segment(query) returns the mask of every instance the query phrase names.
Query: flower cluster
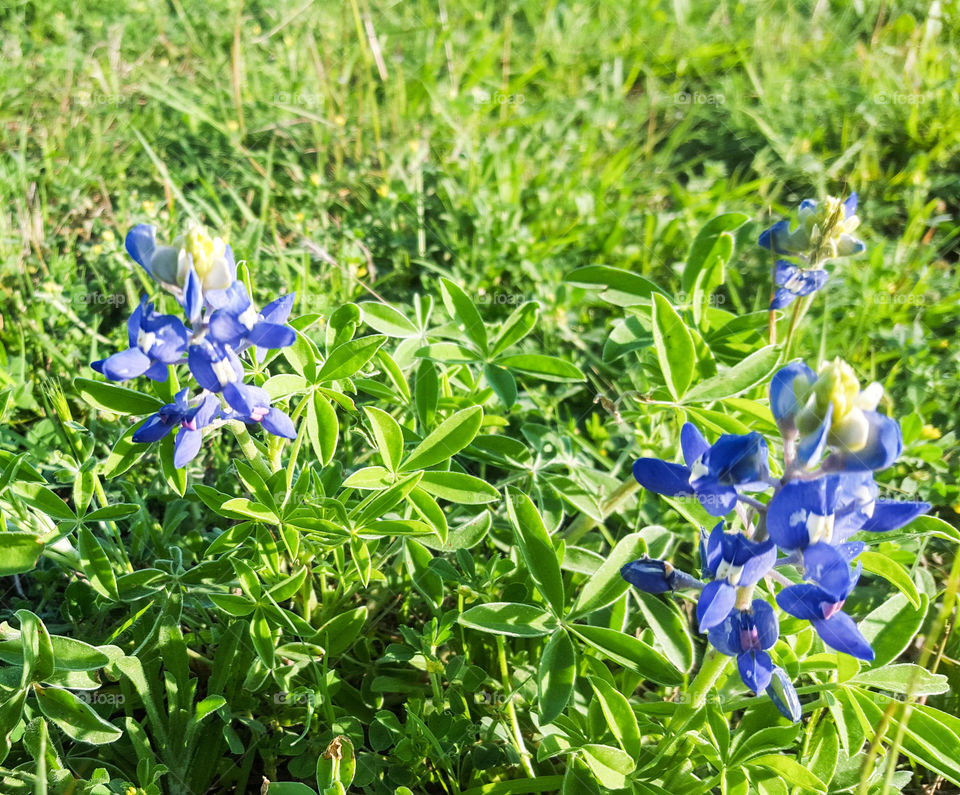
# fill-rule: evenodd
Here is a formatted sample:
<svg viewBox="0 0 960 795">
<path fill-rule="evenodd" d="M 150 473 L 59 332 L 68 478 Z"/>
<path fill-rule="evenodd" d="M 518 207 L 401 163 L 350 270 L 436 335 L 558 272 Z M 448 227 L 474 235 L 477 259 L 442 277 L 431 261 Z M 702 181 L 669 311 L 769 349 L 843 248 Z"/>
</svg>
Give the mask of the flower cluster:
<svg viewBox="0 0 960 795">
<path fill-rule="evenodd" d="M 828 260 L 857 254 L 865 249 L 864 243 L 852 235 L 860 224 L 856 212 L 858 194 L 854 193 L 845 200 L 829 196 L 823 203 L 809 199 L 802 201 L 798 211 L 798 226 L 791 231 L 789 220 L 781 220 L 763 232 L 758 239 L 759 245 L 778 254 L 791 256 L 799 260 L 798 264 L 784 258 L 776 262 L 775 279 L 777 287 L 769 310 L 782 309 L 797 299 L 823 288 L 828 276 L 822 265 Z"/>
<path fill-rule="evenodd" d="M 766 691 L 785 717 L 799 721 L 800 703 L 786 673 L 775 665 L 769 652 L 779 637 L 779 623 L 774 606 L 754 594 L 761 580 L 783 584 L 775 598 L 781 610 L 810 624 L 827 646 L 864 660 L 873 660 L 873 650 L 842 606 L 859 579 L 863 564 L 854 564 L 865 544 L 849 539 L 859 531 L 883 532 L 904 526 L 930 507 L 928 503 L 880 500 L 872 473 L 890 466 L 901 453 L 902 440 L 898 422 L 875 411 L 883 390 L 877 383 L 862 390 L 851 366 L 837 359 L 815 372 L 801 362 L 790 363 L 775 374 L 770 384 L 770 405 L 784 442 L 783 476 L 771 477 L 767 442 L 759 433 L 721 435 L 713 445 L 689 422 L 681 430 L 681 447 L 685 466 L 650 457 L 637 460 L 632 470 L 637 481 L 651 492 L 674 497 L 695 497 L 712 516 L 723 517 L 708 535 L 701 530 L 700 552 L 703 581 L 675 569 L 666 561 L 645 559 L 625 564 L 621 575 L 633 585 L 652 594 L 685 589 L 700 591 L 696 611 L 700 631 L 707 633 L 710 644 L 725 655 L 736 656 L 741 680 L 754 692 Z M 724 526 L 731 511 L 735 511 L 741 528 L 729 533 Z M 792 566 L 798 574 L 791 578 L 784 574 Z"/>
<path fill-rule="evenodd" d="M 185 364 L 202 391 L 192 397 L 190 387 L 178 391 L 174 403 L 165 405 L 133 434 L 133 442 L 156 442 L 178 427 L 173 463 L 180 468 L 193 459 L 199 451 L 203 429 L 228 419 L 259 424 L 276 436 L 296 438 L 293 422 L 286 414 L 273 406 L 265 389 L 244 383 L 244 368 L 240 357 L 252 346 L 260 359 L 266 351 L 291 345 L 296 334 L 286 323 L 292 308 L 293 294 L 278 298 L 257 312 L 243 282 L 236 280 L 236 265 L 231 248 L 219 237 L 211 238 L 200 225 L 192 225 L 168 247 L 156 244 L 156 227 L 140 224 L 132 228 L 124 240 L 128 253 L 148 274 L 175 297 L 185 315 L 159 314 L 145 296 L 128 320 L 128 349 L 91 364 L 94 369 L 112 381 L 123 381 L 143 375 L 156 381 L 166 381 L 170 367 Z"/>
</svg>

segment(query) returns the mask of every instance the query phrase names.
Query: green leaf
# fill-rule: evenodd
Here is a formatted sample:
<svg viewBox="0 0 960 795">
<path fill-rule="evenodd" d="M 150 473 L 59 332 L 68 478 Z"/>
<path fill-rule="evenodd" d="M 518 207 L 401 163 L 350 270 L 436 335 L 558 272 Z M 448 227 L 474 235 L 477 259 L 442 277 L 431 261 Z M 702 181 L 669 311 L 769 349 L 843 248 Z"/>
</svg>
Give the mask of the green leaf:
<svg viewBox="0 0 960 795">
<path fill-rule="evenodd" d="M 558 357 L 539 354 L 514 354 L 497 359 L 497 364 L 503 367 L 539 377 L 545 380 L 558 382 L 573 381 L 584 381 L 585 377 L 581 370 L 574 364 Z"/>
<path fill-rule="evenodd" d="M 661 295 L 655 293 L 652 304 L 652 317 L 654 344 L 661 370 L 667 386 L 675 400 L 679 400 L 685 393 L 691 381 L 696 361 L 696 354 L 692 339 L 684 323 L 670 303 Z"/>
<path fill-rule="evenodd" d="M 160 441 L 160 452 L 161 471 L 169 487 L 181 497 L 185 495 L 187 478 L 186 467 L 178 469 L 174 464 L 175 442 L 175 434 L 170 434 Z"/>
<path fill-rule="evenodd" d="M 575 269 L 565 277 L 564 281 L 587 287 L 602 288 L 600 298 L 616 305 L 624 307 L 642 304 L 649 300 L 654 293 L 664 293 L 656 284 L 630 271 L 601 265 L 590 265 Z"/>
<path fill-rule="evenodd" d="M 44 715 L 73 740 L 94 745 L 100 745 L 116 742 L 124 733 L 102 718 L 89 706 L 69 691 L 58 688 L 36 686 L 34 689 L 40 710 Z"/>
<path fill-rule="evenodd" d="M 509 370 L 494 364 L 486 364 L 483 369 L 484 377 L 507 409 L 511 408 L 516 401 L 518 393 L 515 379 Z"/>
<path fill-rule="evenodd" d="M 680 671 L 689 672 L 694 662 L 694 648 L 687 621 L 673 602 L 668 603 L 651 594 L 639 592 L 633 594 L 646 623 L 650 628 L 659 647 L 663 649 L 666 656 Z"/>
<path fill-rule="evenodd" d="M 904 595 L 898 593 L 872 611 L 859 624 L 860 631 L 873 648 L 876 658 L 869 664 L 871 668 L 880 668 L 890 663 L 912 644 L 913 639 L 921 626 L 927 611 L 927 595 L 921 595 L 921 609 L 914 608 Z"/>
<path fill-rule="evenodd" d="M 806 768 L 825 784 L 830 784 L 836 770 L 839 758 L 839 745 L 838 732 L 835 726 L 828 720 L 819 721 L 812 739 L 809 756 L 803 760 Z"/>
<path fill-rule="evenodd" d="M 534 584 L 557 616 L 562 615 L 565 599 L 562 575 L 556 551 L 536 507 L 527 495 L 514 489 L 507 489 L 507 505 L 508 515 L 513 526 L 517 544 Z"/>
<path fill-rule="evenodd" d="M 403 451 L 403 434 L 399 424 L 391 415 L 380 409 L 373 407 L 365 407 L 365 412 L 372 428 L 378 449 L 386 467 L 391 471 L 395 472 L 401 460 Z"/>
<path fill-rule="evenodd" d="M 543 651 L 538 668 L 538 701 L 541 725 L 552 723 L 565 709 L 572 695 L 576 678 L 576 665 L 577 661 L 576 650 L 567 632 L 561 628 L 552 634 Z"/>
<path fill-rule="evenodd" d="M 279 518 L 270 508 L 247 498 L 241 498 L 228 499 L 220 506 L 220 510 L 227 516 L 243 519 L 247 518 L 274 525 L 279 524 Z"/>
<path fill-rule="evenodd" d="M 550 634 L 556 630 L 558 626 L 556 618 L 543 609 L 531 605 L 520 603 L 499 602 L 475 606 L 467 610 L 459 616 L 458 622 L 467 627 L 494 634 L 518 637 L 540 637 Z"/>
<path fill-rule="evenodd" d="M 249 615 L 256 607 L 256 602 L 244 596 L 233 594 L 209 594 L 210 601 L 217 607 L 230 615 L 237 617 L 243 617 Z"/>
<path fill-rule="evenodd" d="M 164 404 L 159 398 L 111 383 L 95 381 L 85 378 L 75 378 L 73 384 L 82 398 L 89 404 L 101 410 L 123 415 L 134 414 L 152 414 L 159 410 Z"/>
<path fill-rule="evenodd" d="M 602 565 L 584 584 L 568 616 L 572 620 L 603 608 L 620 598 L 630 587 L 620 574 L 621 568 L 627 563 L 642 557 L 646 550 L 646 545 L 640 533 L 631 533 L 619 541 L 616 546 L 606 557 Z"/>
<path fill-rule="evenodd" d="M 315 454 L 320 462 L 327 466 L 333 458 L 337 447 L 340 430 L 336 412 L 332 405 L 319 391 L 315 391 L 309 399 L 307 407 L 307 434 Z"/>
<path fill-rule="evenodd" d="M 109 521 L 127 517 L 137 513 L 140 509 L 140 505 L 132 503 L 114 503 L 95 510 L 84 515 L 83 519 L 87 522 L 102 521 Z"/>
<path fill-rule="evenodd" d="M 711 378 L 698 382 L 684 395 L 683 404 L 708 403 L 715 400 L 732 397 L 739 395 L 762 383 L 766 383 L 772 373 L 776 370 L 782 351 L 778 346 L 768 345 L 752 353 L 737 364 Z"/>
<path fill-rule="evenodd" d="M 622 749 L 632 758 L 637 759 L 641 753 L 642 739 L 636 716 L 626 697 L 605 679 L 598 677 L 589 677 L 592 688 L 606 720 L 608 726 Z"/>
<path fill-rule="evenodd" d="M 335 348 L 323 364 L 316 376 L 315 382 L 335 381 L 347 378 L 354 375 L 371 359 L 386 340 L 387 336 L 379 335 L 372 335 L 351 340 L 344 343 Z"/>
<path fill-rule="evenodd" d="M 919 593 L 914 583 L 906 569 L 900 563 L 886 555 L 877 552 L 866 550 L 861 555 L 859 559 L 863 564 L 864 570 L 881 576 L 892 584 L 903 593 L 915 608 L 919 609 L 921 606 Z"/>
<path fill-rule="evenodd" d="M 427 359 L 422 359 L 417 368 L 414 385 L 414 401 L 421 428 L 428 428 L 433 425 L 439 399 L 440 386 L 435 364 Z"/>
<path fill-rule="evenodd" d="M 254 648 L 259 658 L 268 669 L 273 669 L 276 644 L 269 624 L 263 610 L 258 606 L 250 622 L 249 631 Z"/>
<path fill-rule="evenodd" d="M 403 338 L 417 334 L 417 327 L 397 309 L 390 305 L 385 303 L 371 301 L 357 304 L 362 312 L 363 321 L 379 332 L 389 337 Z"/>
<path fill-rule="evenodd" d="M 540 306 L 537 302 L 531 301 L 518 306 L 503 323 L 491 350 L 491 356 L 496 357 L 513 345 L 525 338 L 535 326 L 539 313 Z"/>
<path fill-rule="evenodd" d="M 0 576 L 6 576 L 28 572 L 34 568 L 40 555 L 44 548 L 44 544 L 33 533 L 25 532 L 12 531 L 0 533 Z"/>
<path fill-rule="evenodd" d="M 132 441 L 132 437 L 146 421 L 145 419 L 128 428 L 124 432 L 117 440 L 102 467 L 102 472 L 105 478 L 111 479 L 125 473 L 150 449 L 150 445 L 145 443 L 136 443 Z"/>
<path fill-rule="evenodd" d="M 115 601 L 119 601 L 116 578 L 111 564 L 100 543 L 88 528 L 82 527 L 78 534 L 78 550 L 80 555 L 82 568 L 91 585 L 98 593 L 107 598 Z"/>
<path fill-rule="evenodd" d="M 69 521 L 77 518 L 72 509 L 56 494 L 44 485 L 36 483 L 15 482 L 11 488 L 21 500 L 29 506 L 38 510 L 57 520 Z"/>
<path fill-rule="evenodd" d="M 633 636 L 606 627 L 578 624 L 569 626 L 570 630 L 588 644 L 618 664 L 656 683 L 668 686 L 679 686 L 684 679 L 679 671 L 662 655 L 649 645 Z"/>
<path fill-rule="evenodd" d="M 341 654 L 349 648 L 360 634 L 368 616 L 367 607 L 361 606 L 338 614 L 321 626 L 317 633 L 328 656 L 336 656 Z"/>
<path fill-rule="evenodd" d="M 626 784 L 626 778 L 635 768 L 635 764 L 632 758 L 621 749 L 599 744 L 590 743 L 581 747 L 583 759 L 603 786 L 609 790 L 618 790 L 624 788 Z"/>
<path fill-rule="evenodd" d="M 729 234 L 749 221 L 749 215 L 737 212 L 719 215 L 706 223 L 698 233 L 693 242 L 687 257 L 681 280 L 681 289 L 688 293 L 692 291 L 702 272 L 711 270 L 717 258 L 726 254 L 723 261 L 730 257 L 728 252 L 732 251 L 733 236 Z"/>
<path fill-rule="evenodd" d="M 848 684 L 861 685 L 904 695 L 909 694 L 916 696 L 936 695 L 948 692 L 949 684 L 946 675 L 932 673 L 917 665 L 906 663 L 886 666 L 861 672 L 851 679 Z"/>
<path fill-rule="evenodd" d="M 475 305 L 460 287 L 446 278 L 441 278 L 441 292 L 443 301 L 448 313 L 459 325 L 461 331 L 486 355 L 488 347 L 488 343 L 485 325 Z"/>
<path fill-rule="evenodd" d="M 773 771 L 785 781 L 793 785 L 818 792 L 826 792 L 827 786 L 818 777 L 792 757 L 785 754 L 771 753 L 750 759 L 747 765 L 763 767 Z"/>
<path fill-rule="evenodd" d="M 444 421 L 421 442 L 410 454 L 401 467 L 402 472 L 434 466 L 445 461 L 468 445 L 476 435 L 482 423 L 483 415 L 482 408 L 477 405 L 457 412 Z"/>
<path fill-rule="evenodd" d="M 483 504 L 498 500 L 500 495 L 496 488 L 485 481 L 464 473 L 448 471 L 425 471 L 419 483 L 420 488 L 436 497 L 460 504 Z"/>
<path fill-rule="evenodd" d="M 300 782 L 284 782 L 270 781 L 266 791 L 267 795 L 317 795 L 316 791 L 310 787 Z"/>
</svg>

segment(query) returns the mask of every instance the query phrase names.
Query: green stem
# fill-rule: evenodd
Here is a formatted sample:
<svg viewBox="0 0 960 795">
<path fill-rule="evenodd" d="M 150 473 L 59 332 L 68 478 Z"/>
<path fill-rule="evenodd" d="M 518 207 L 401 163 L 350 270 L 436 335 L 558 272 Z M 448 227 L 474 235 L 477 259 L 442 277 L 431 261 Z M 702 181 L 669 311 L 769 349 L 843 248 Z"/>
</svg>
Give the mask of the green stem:
<svg viewBox="0 0 960 795">
<path fill-rule="evenodd" d="M 690 686 L 687 692 L 688 703 L 694 711 L 702 707 L 708 694 L 724 671 L 732 658 L 722 654 L 716 649 L 711 647 L 704 658 L 699 671 Z"/>
<path fill-rule="evenodd" d="M 526 748 L 513 702 L 513 691 L 508 668 L 505 650 L 505 644 L 503 636 L 497 635 L 496 639 L 501 680 L 506 696 L 506 710 L 512 727 L 514 744 L 517 751 L 521 758 L 521 762 L 528 777 L 535 778 L 536 774 L 532 766 L 529 753 Z"/>
<path fill-rule="evenodd" d="M 244 423 L 237 421 L 230 421 L 229 424 L 244 454 L 255 471 L 265 480 L 270 478 L 273 473 L 267 462 L 266 457 L 257 446 Z"/>
<path fill-rule="evenodd" d="M 632 478 L 619 486 L 602 506 L 601 511 L 605 518 L 613 513 L 631 496 L 640 488 L 639 483 Z M 597 520 L 582 512 L 568 528 L 564 535 L 564 540 L 569 544 L 575 543 L 598 524 Z"/>
</svg>

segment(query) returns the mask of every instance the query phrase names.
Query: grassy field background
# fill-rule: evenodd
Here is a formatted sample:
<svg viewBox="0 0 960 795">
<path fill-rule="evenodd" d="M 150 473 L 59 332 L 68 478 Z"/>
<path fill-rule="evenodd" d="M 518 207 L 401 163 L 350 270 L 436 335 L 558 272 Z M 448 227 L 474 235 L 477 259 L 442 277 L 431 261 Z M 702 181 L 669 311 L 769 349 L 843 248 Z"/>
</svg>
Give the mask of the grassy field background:
<svg viewBox="0 0 960 795">
<path fill-rule="evenodd" d="M 675 292 L 683 259 L 696 229 L 719 212 L 746 211 L 760 224 L 785 215 L 804 197 L 857 190 L 867 253 L 837 267 L 795 351 L 809 360 L 844 355 L 866 379 L 882 380 L 904 425 L 906 456 L 887 480 L 934 503 L 936 513 L 954 523 L 960 508 L 955 426 L 960 407 L 958 216 L 960 212 L 960 13 L 956 2 L 548 2 L 376 2 L 230 3 L 219 0 L 96 4 L 6 0 L 0 7 L 0 445 L 57 456 L 46 389 L 69 380 L 116 346 L 125 318 L 148 281 L 122 249 L 130 225 L 148 221 L 171 233 L 190 215 L 219 230 L 255 272 L 265 296 L 282 287 L 298 291 L 295 313 L 318 312 L 375 294 L 406 305 L 416 293 L 436 294 L 441 275 L 463 284 L 489 320 L 505 317 L 516 303 L 535 298 L 543 307 L 540 344 L 545 351 L 575 359 L 590 373 L 590 385 L 572 399 L 581 411 L 553 418 L 570 424 L 613 464 L 636 453 L 593 399 L 600 393 L 612 400 L 636 384 L 600 357 L 612 311 L 561 280 L 574 267 L 596 263 L 631 269 Z M 735 312 L 761 311 L 769 302 L 769 263 L 747 236 L 718 299 Z M 960 641 L 945 636 L 940 652 L 956 693 Z M 937 579 L 951 561 L 939 551 L 926 561 Z"/>
</svg>

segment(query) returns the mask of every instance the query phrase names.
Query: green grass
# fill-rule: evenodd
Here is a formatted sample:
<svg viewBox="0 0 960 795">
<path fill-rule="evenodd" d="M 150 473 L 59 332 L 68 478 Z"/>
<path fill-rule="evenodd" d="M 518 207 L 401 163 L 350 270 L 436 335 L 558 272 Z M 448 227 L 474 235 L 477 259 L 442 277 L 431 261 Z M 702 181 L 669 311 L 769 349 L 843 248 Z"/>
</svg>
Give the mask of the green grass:
<svg viewBox="0 0 960 795">
<path fill-rule="evenodd" d="M 615 478 L 633 442 L 593 400 L 643 388 L 643 376 L 602 362 L 599 351 L 616 315 L 561 279 L 576 266 L 599 263 L 630 269 L 675 291 L 689 242 L 702 223 L 720 212 L 747 211 L 758 223 L 742 240 L 721 296 L 733 312 L 760 311 L 769 301 L 769 261 L 749 242 L 768 217 L 786 215 L 803 197 L 857 190 L 868 252 L 836 269 L 794 351 L 810 360 L 843 355 L 867 379 L 882 380 L 898 415 L 907 417 L 905 461 L 883 477 L 891 487 L 929 499 L 952 522 L 960 508 L 955 420 L 960 411 L 958 228 L 960 173 L 960 17 L 955 3 L 931 4 L 867 0 L 861 4 L 689 2 L 463 2 L 226 3 L 221 0 L 97 4 L 38 1 L 0 5 L 0 388 L 5 388 L 0 443 L 11 449 L 54 449 L 56 437 L 44 390 L 87 371 L 87 363 L 116 347 L 128 309 L 148 282 L 123 251 L 123 234 L 141 220 L 171 233 L 191 215 L 224 232 L 267 296 L 281 286 L 298 291 L 297 313 L 319 312 L 375 294 L 408 305 L 414 293 L 438 295 L 439 276 L 452 277 L 480 302 L 487 320 L 505 317 L 515 301 L 537 299 L 543 306 L 540 347 L 583 362 L 592 383 L 550 417 L 589 442 Z M 957 633 L 944 637 L 941 668 L 960 689 Z M 953 553 L 936 547 L 927 562 L 939 583 Z"/>
</svg>

